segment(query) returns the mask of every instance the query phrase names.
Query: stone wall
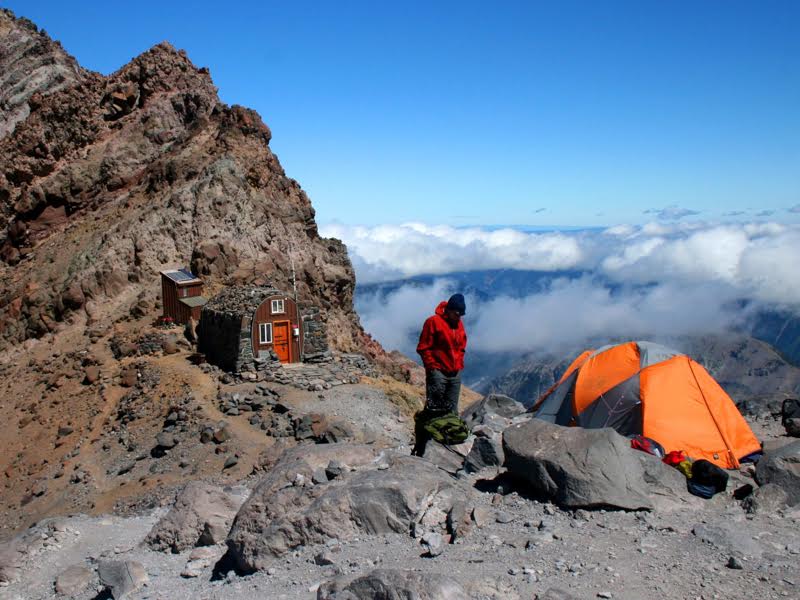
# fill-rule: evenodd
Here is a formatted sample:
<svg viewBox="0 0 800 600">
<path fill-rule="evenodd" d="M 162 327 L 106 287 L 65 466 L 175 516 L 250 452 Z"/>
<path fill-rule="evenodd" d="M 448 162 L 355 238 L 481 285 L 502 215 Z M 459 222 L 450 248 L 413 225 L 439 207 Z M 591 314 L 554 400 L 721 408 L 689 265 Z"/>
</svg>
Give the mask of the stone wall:
<svg viewBox="0 0 800 600">
<path fill-rule="evenodd" d="M 198 338 L 198 351 L 204 354 L 208 362 L 228 371 L 238 371 L 241 365 L 240 357 L 243 341 L 243 320 L 241 315 L 229 312 L 219 312 L 212 309 L 204 308 L 201 314 L 200 322 L 197 328 Z M 249 345 L 249 328 L 247 332 L 248 337 L 247 344 Z M 252 360 L 252 350 L 250 356 Z"/>
<path fill-rule="evenodd" d="M 252 321 L 254 316 L 254 312 L 250 312 L 242 316 L 239 341 L 239 348 L 235 372 L 250 371 L 255 370 L 255 358 L 252 345 Z"/>
<path fill-rule="evenodd" d="M 331 354 L 329 348 L 325 323 L 322 322 L 319 307 L 303 307 L 301 311 L 304 335 L 302 361 L 305 362 L 317 362 L 330 359 Z"/>
</svg>

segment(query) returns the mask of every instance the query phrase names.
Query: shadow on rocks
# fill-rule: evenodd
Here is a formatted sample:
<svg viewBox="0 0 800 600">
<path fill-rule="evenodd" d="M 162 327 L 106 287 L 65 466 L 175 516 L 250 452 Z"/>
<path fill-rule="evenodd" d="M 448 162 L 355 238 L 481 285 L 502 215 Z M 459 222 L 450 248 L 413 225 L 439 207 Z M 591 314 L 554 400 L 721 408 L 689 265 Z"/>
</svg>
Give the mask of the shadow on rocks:
<svg viewBox="0 0 800 600">
<path fill-rule="evenodd" d="M 529 500 L 543 501 L 543 498 L 532 490 L 527 488 L 523 485 L 508 472 L 503 472 L 490 479 L 477 479 L 474 486 L 478 491 L 485 493 L 505 495 L 514 491 L 523 497 Z"/>
<path fill-rule="evenodd" d="M 244 571 L 239 568 L 235 559 L 232 554 L 229 548 L 224 555 L 220 558 L 214 566 L 210 580 L 211 581 L 217 581 L 225 579 L 232 570 L 237 576 L 244 576 L 250 574 L 250 573 Z"/>
</svg>

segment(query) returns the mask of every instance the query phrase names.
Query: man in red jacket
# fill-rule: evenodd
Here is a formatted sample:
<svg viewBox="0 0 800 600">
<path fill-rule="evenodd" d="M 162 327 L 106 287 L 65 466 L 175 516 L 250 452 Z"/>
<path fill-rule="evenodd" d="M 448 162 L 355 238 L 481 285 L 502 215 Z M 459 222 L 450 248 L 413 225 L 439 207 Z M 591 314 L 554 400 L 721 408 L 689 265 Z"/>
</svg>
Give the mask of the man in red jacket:
<svg viewBox="0 0 800 600">
<path fill-rule="evenodd" d="M 421 356 L 426 372 L 426 402 L 424 412 L 428 414 L 435 413 L 458 412 L 458 405 L 461 383 L 460 374 L 464 366 L 464 355 L 467 342 L 467 336 L 461 318 L 465 313 L 465 302 L 463 294 L 453 294 L 448 301 L 442 301 L 435 310 L 435 314 L 427 319 L 424 323 L 417 347 L 417 353 Z M 425 439 L 421 429 L 417 426 L 414 454 L 420 455 L 424 453 Z"/>
</svg>

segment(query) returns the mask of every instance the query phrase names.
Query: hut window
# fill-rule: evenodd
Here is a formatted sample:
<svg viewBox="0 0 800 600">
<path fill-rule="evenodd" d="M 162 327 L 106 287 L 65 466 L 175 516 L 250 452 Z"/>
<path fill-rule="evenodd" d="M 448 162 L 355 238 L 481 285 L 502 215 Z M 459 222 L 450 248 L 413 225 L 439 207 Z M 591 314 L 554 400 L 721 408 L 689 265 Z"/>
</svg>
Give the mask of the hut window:
<svg viewBox="0 0 800 600">
<path fill-rule="evenodd" d="M 272 323 L 260 323 L 259 326 L 259 338 L 260 344 L 268 344 L 272 343 Z"/>
<path fill-rule="evenodd" d="M 284 301 L 282 298 L 277 300 L 271 300 L 271 313 L 276 314 L 285 313 Z"/>
<path fill-rule="evenodd" d="M 183 297 L 187 297 L 188 295 L 188 288 L 185 287 L 181 289 L 181 296 Z"/>
</svg>

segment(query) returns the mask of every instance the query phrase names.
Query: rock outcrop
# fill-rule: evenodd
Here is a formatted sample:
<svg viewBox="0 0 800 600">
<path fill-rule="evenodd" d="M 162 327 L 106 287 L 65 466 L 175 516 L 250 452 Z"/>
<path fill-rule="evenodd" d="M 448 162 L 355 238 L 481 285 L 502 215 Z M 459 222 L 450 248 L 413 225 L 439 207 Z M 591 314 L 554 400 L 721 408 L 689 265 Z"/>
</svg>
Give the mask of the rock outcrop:
<svg viewBox="0 0 800 600">
<path fill-rule="evenodd" d="M 410 533 L 413 527 L 437 529 L 446 526 L 448 513 L 468 493 L 455 480 L 434 465 L 422 459 L 406 456 L 394 456 L 376 463 L 370 459 L 370 447 L 339 444 L 323 446 L 294 448 L 286 453 L 257 487 L 237 515 L 227 540 L 230 552 L 241 570 L 250 572 L 267 568 L 273 560 L 300 546 L 325 543 L 331 540 L 350 540 L 358 536 L 392 533 Z M 361 465 L 356 473 L 343 473 L 331 480 L 323 469 L 332 461 L 352 466 L 359 461 Z"/>
<path fill-rule="evenodd" d="M 14 131 L 16 124 L 28 117 L 32 104 L 35 108 L 42 98 L 54 92 L 76 84 L 95 75 L 83 70 L 72 57 L 66 53 L 58 42 L 52 40 L 32 22 L 26 19 L 16 19 L 12 12 L 0 8 L 0 140 Z"/>
<path fill-rule="evenodd" d="M 253 110 L 221 103 L 207 69 L 194 66 L 184 52 L 162 42 L 107 77 L 84 71 L 54 42 L 26 20 L 5 11 L 0 16 L 0 47 L 7 51 L 0 66 L 4 109 L 0 113 L 0 152 L 3 157 L 0 188 L 0 348 L 59 329 L 70 314 L 86 314 L 90 320 L 125 315 L 141 294 L 157 298 L 159 269 L 189 264 L 212 291 L 227 282 L 269 283 L 281 289 L 296 290 L 300 302 L 320 307 L 320 319 L 327 324 L 332 348 L 340 350 L 364 350 L 365 340 L 352 306 L 354 274 L 342 242 L 319 237 L 310 200 L 295 180 L 288 177 L 270 148 L 271 131 Z"/>
<path fill-rule="evenodd" d="M 173 507 L 153 528 L 144 541 L 151 549 L 163 551 L 169 550 L 177 554 L 194 546 L 213 545 L 224 541 L 234 517 L 244 500 L 243 495 L 236 495 L 214 486 L 200 482 L 190 482 L 179 495 Z"/>
<path fill-rule="evenodd" d="M 785 445 L 771 452 L 767 452 L 758 462 L 756 470 L 756 479 L 759 485 L 775 484 L 786 492 L 788 505 L 800 504 L 800 440 Z"/>
<path fill-rule="evenodd" d="M 508 470 L 514 477 L 528 485 L 533 492 L 567 508 L 599 508 L 610 507 L 634 510 L 653 508 L 644 479 L 644 469 L 637 456 L 637 451 L 631 449 L 627 440 L 611 429 L 589 429 L 561 427 L 535 418 L 525 423 L 510 426 L 503 434 L 503 446 Z"/>
<path fill-rule="evenodd" d="M 372 600 L 378 598 L 392 599 L 397 598 L 412 598 L 416 600 L 466 600 L 470 597 L 456 580 L 448 576 L 435 573 L 423 573 L 390 569 L 378 569 L 357 578 L 342 577 L 320 586 L 317 595 L 317 600 Z"/>
</svg>

